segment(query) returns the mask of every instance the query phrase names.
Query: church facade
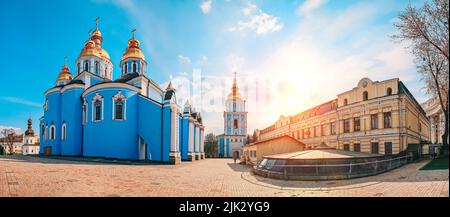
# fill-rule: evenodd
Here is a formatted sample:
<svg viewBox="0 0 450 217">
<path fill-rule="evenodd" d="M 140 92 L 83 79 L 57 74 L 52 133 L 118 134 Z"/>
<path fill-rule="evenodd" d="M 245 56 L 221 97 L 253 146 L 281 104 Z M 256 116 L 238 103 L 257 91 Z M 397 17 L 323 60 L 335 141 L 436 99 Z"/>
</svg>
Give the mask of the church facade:
<svg viewBox="0 0 450 217">
<path fill-rule="evenodd" d="M 45 92 L 44 114 L 40 119 L 40 134 L 42 138 L 40 145 L 40 154 L 49 155 L 75 156 L 154 161 L 177 164 L 183 160 L 204 159 L 204 128 L 200 113 L 195 111 L 187 101 L 183 108 L 177 104 L 175 90 L 170 81 L 165 89 L 160 88 L 157 83 L 148 77 L 147 66 L 147 61 L 140 47 L 140 42 L 135 38 L 134 33 L 128 44 L 119 64 L 120 78 L 113 80 L 113 64 L 108 54 L 102 47 L 103 38 L 97 24 L 96 28 L 85 43 L 76 61 L 76 67 L 74 77 L 69 71 L 68 65 L 64 64 L 54 86 Z"/>
<path fill-rule="evenodd" d="M 220 157 L 231 157 L 235 154 L 237 158 L 239 158 L 239 154 L 242 148 L 246 143 L 247 133 L 247 119 L 246 102 L 239 92 L 235 75 L 233 82 L 232 88 L 232 92 L 229 94 L 225 103 L 225 109 L 223 117 L 224 119 L 224 134 L 218 136 L 219 154 Z"/>
</svg>

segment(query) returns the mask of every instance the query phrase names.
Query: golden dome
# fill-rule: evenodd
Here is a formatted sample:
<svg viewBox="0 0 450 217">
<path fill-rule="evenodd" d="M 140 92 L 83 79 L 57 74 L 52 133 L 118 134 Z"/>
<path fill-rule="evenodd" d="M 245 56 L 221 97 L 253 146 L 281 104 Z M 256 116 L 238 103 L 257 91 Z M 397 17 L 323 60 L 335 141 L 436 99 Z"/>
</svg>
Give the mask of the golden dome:
<svg viewBox="0 0 450 217">
<path fill-rule="evenodd" d="M 72 76 L 69 71 L 69 69 L 67 65 L 65 63 L 64 65 L 61 69 L 61 71 L 59 75 L 58 76 L 57 81 L 64 80 L 72 80 L 73 77 Z"/>
<path fill-rule="evenodd" d="M 138 58 L 144 60 L 145 60 L 145 57 L 142 51 L 139 46 L 140 44 L 140 42 L 136 39 L 134 37 L 128 41 L 128 46 L 124 53 L 122 57 L 122 61 L 128 58 Z"/>
<path fill-rule="evenodd" d="M 103 49 L 100 44 L 96 44 L 93 40 L 88 40 L 85 44 L 85 45 L 80 54 L 79 57 L 86 56 L 95 56 L 110 61 L 110 57 L 106 50 Z"/>
<path fill-rule="evenodd" d="M 232 89 L 232 94 L 231 92 L 228 96 L 228 100 L 243 100 L 243 98 L 238 91 L 237 81 L 236 78 L 236 72 L 235 75 L 233 82 Z"/>
</svg>

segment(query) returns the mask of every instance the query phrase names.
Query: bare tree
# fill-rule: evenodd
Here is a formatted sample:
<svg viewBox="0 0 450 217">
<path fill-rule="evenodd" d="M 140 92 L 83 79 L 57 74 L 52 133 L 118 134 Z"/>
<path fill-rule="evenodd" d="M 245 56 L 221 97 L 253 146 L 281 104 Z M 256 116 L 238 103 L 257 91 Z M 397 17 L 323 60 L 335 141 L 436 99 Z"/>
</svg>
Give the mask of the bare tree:
<svg viewBox="0 0 450 217">
<path fill-rule="evenodd" d="M 438 99 L 445 118 L 445 124 L 444 133 L 442 136 L 442 140 L 445 147 L 448 151 L 449 125 L 449 68 L 449 0 L 431 0 L 431 2 L 425 2 L 421 9 L 409 4 L 406 8 L 399 16 L 399 21 L 394 24 L 399 31 L 399 33 L 393 36 L 397 40 L 410 42 L 410 47 L 414 55 L 418 71 L 422 76 L 422 80 L 425 81 L 427 92 Z"/>
<path fill-rule="evenodd" d="M 14 129 L 10 128 L 6 128 L 1 131 L 1 133 L 3 137 L 1 141 L 2 141 L 2 145 L 5 147 L 7 147 L 3 150 L 5 154 L 9 154 L 10 155 L 14 154 L 14 144 L 16 136 L 16 133 Z"/>
</svg>

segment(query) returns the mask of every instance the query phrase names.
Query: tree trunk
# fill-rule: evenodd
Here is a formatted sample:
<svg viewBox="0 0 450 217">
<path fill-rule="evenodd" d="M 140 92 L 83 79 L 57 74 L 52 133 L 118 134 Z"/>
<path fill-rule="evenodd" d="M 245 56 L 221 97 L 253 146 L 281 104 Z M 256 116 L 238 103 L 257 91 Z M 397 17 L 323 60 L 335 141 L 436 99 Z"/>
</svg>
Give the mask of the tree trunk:
<svg viewBox="0 0 450 217">
<path fill-rule="evenodd" d="M 448 154 L 449 146 L 448 142 L 449 132 L 449 116 L 448 112 L 444 112 L 445 120 L 444 134 L 442 135 L 443 149 L 444 154 Z"/>
</svg>

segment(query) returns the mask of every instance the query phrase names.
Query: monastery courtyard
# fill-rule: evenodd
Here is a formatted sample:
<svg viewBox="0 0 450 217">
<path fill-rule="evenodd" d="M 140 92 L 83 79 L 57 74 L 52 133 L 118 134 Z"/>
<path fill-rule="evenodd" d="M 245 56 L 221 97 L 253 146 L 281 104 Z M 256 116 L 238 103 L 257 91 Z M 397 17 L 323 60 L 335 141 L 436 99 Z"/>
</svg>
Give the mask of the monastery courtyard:
<svg viewBox="0 0 450 217">
<path fill-rule="evenodd" d="M 0 156 L 0 196 L 97 196 L 179 196 L 183 197 L 200 196 L 281 196 L 287 197 L 296 196 L 418 196 L 449 196 L 449 170 L 431 170 L 425 171 L 417 170 L 428 162 L 427 160 L 407 165 L 389 172 L 375 176 L 341 181 L 322 181 L 318 182 L 270 180 L 252 175 L 248 167 L 233 163 L 232 159 L 210 159 L 194 162 L 184 162 L 180 165 L 125 165 L 63 160 L 24 156 Z"/>
</svg>

